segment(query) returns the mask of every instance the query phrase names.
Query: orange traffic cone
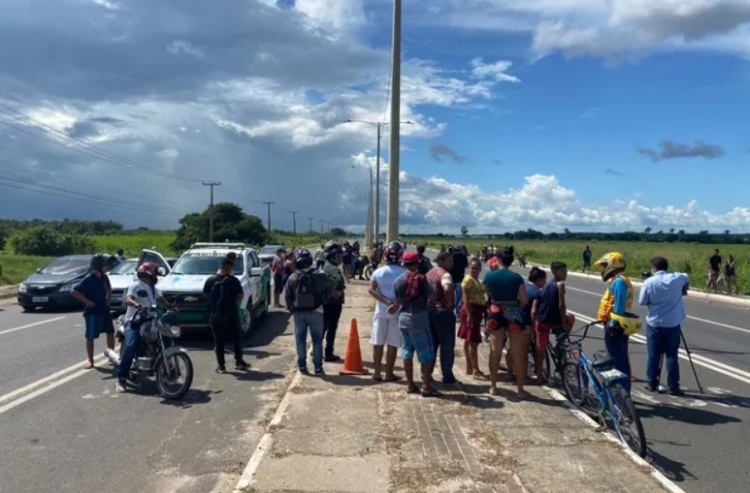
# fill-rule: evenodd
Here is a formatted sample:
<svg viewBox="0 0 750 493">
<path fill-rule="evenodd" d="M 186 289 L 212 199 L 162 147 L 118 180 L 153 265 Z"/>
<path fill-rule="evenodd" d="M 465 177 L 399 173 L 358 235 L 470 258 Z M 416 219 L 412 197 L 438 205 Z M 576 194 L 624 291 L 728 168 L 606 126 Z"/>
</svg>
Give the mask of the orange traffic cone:
<svg viewBox="0 0 750 493">
<path fill-rule="evenodd" d="M 364 375 L 368 373 L 363 364 L 359 338 L 357 320 L 352 318 L 351 322 L 344 362 L 344 363 L 339 375 Z"/>
</svg>

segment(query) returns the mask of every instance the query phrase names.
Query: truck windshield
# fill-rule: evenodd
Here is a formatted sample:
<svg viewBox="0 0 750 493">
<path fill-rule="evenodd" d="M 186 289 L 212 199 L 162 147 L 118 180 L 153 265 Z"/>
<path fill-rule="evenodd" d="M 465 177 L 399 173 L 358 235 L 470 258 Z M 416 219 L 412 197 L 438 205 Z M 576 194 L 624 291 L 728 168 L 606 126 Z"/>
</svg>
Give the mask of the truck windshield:
<svg viewBox="0 0 750 493">
<path fill-rule="evenodd" d="M 179 258 L 171 272 L 172 275 L 211 275 L 217 272 L 225 255 L 190 254 L 188 253 Z M 243 256 L 238 255 L 234 268 L 234 274 L 239 276 L 244 272 Z"/>
</svg>

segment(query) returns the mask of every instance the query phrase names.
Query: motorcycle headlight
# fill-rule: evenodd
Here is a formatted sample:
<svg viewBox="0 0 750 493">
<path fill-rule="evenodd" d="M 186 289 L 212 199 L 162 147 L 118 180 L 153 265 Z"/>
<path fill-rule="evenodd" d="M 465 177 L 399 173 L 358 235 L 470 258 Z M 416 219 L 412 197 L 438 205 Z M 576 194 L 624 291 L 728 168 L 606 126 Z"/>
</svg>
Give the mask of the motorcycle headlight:
<svg viewBox="0 0 750 493">
<path fill-rule="evenodd" d="M 181 334 L 181 329 L 179 325 L 173 325 L 169 327 L 170 331 L 174 338 L 179 338 Z"/>
<path fill-rule="evenodd" d="M 27 285 L 24 281 L 24 283 L 19 284 L 18 289 L 18 293 L 23 294 L 27 292 Z"/>
</svg>

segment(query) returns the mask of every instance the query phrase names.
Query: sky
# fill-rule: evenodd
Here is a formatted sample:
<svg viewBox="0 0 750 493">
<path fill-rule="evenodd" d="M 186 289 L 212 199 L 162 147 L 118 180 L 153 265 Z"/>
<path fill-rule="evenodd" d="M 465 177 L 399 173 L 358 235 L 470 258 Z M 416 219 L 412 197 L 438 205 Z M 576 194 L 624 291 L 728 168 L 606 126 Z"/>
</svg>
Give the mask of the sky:
<svg viewBox="0 0 750 493">
<path fill-rule="evenodd" d="M 370 172 L 375 166 L 376 126 L 368 123 L 389 122 L 392 0 L 147 0 L 5 0 L 0 18 L 0 217 L 113 219 L 131 227 L 175 228 L 183 214 L 204 209 L 210 197 L 206 181 L 222 182 L 215 189 L 215 200 L 235 202 L 266 221 L 266 202 L 272 201 L 272 227 L 291 230 L 295 210 L 298 230 L 319 229 L 321 220 L 352 230 L 364 229 Z M 750 149 L 747 113 L 750 102 L 750 0 L 406 0 L 403 12 L 401 121 L 400 160 L 400 222 L 402 233 L 458 233 L 464 225 L 474 234 L 533 229 L 544 231 L 700 230 L 750 232 L 750 208 L 746 192 Z M 381 230 L 385 231 L 390 133 L 384 126 L 381 165 Z"/>
</svg>

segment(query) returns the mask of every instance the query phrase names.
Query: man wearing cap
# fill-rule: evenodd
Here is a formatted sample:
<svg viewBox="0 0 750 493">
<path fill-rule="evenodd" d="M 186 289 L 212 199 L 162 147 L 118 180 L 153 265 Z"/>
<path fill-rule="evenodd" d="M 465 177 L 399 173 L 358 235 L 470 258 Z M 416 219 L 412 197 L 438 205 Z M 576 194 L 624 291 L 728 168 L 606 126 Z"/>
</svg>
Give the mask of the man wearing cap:
<svg viewBox="0 0 750 493">
<path fill-rule="evenodd" d="M 453 258 L 451 254 L 445 251 L 439 253 L 436 259 L 437 265 L 427 273 L 426 278 L 433 295 L 428 302 L 430 324 L 435 352 L 439 351 L 441 368 L 444 384 L 449 385 L 457 383 L 453 370 L 455 355 L 456 320 L 455 309 L 455 292 L 450 271 L 453 266 Z"/>
<path fill-rule="evenodd" d="M 85 332 L 87 359 L 86 369 L 94 368 L 94 342 L 101 333 L 105 333 L 107 346 L 110 350 L 114 350 L 114 326 L 109 307 L 109 297 L 111 290 L 108 277 L 104 274 L 108 271 L 106 258 L 102 255 L 97 255 L 92 258 L 88 274 L 71 289 L 71 296 L 85 305 L 83 313 L 85 324 Z"/>
</svg>

